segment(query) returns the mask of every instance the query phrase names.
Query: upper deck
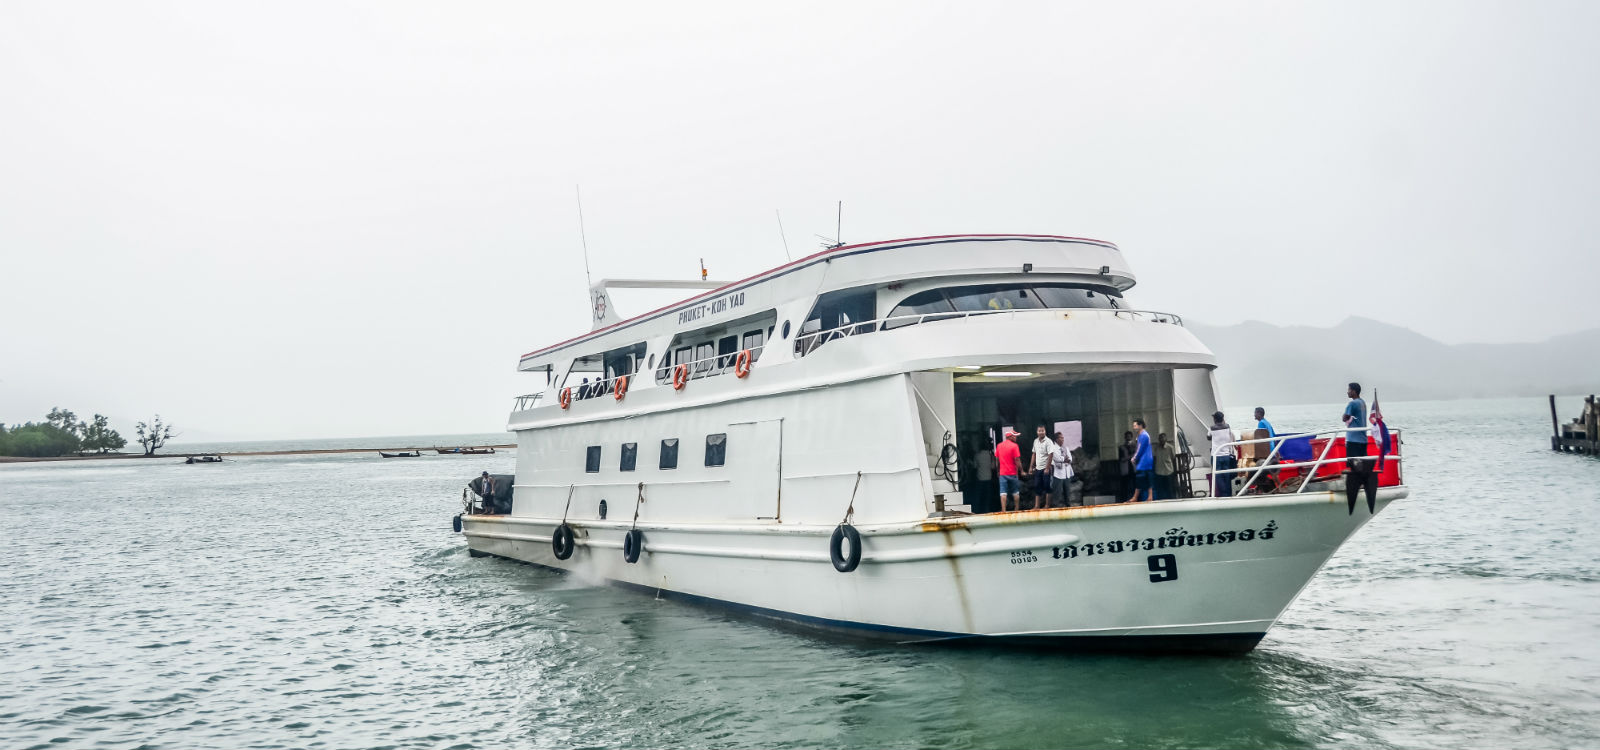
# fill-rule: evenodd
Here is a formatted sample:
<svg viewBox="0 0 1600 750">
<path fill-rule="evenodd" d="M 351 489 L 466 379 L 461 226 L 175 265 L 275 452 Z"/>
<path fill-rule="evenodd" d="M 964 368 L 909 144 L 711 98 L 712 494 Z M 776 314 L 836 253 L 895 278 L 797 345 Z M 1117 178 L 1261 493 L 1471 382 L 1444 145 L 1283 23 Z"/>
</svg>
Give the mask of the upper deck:
<svg viewBox="0 0 1600 750">
<path fill-rule="evenodd" d="M 822 294 L 876 285 L 892 286 L 884 292 L 909 291 L 921 280 L 967 276 L 969 281 L 997 280 L 1025 273 L 1041 280 L 1075 281 L 1125 292 L 1137 281 L 1119 249 L 1112 243 L 1093 239 L 1048 235 L 989 235 L 934 236 L 858 244 L 831 248 L 658 309 L 525 354 L 518 365 L 521 371 L 538 371 L 596 352 L 614 350 L 661 336 L 699 329 L 771 311 L 775 321 L 801 326 L 813 301 Z M 899 300 L 878 299 L 879 306 L 891 310 Z M 604 320 L 609 304 L 603 300 L 595 317 Z"/>
</svg>

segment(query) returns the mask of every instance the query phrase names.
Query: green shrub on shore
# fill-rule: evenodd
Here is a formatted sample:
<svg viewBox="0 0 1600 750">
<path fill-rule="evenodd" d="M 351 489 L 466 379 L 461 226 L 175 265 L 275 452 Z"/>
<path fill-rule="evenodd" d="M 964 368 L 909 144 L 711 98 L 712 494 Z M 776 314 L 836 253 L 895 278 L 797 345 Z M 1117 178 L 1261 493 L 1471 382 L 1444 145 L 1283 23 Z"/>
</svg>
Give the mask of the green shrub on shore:
<svg viewBox="0 0 1600 750">
<path fill-rule="evenodd" d="M 22 425 L 9 427 L 0 423 L 0 455 L 22 457 L 54 457 L 91 451 L 102 453 L 120 449 L 126 445 L 126 440 L 109 427 L 109 419 L 96 413 L 90 423 L 80 421 L 73 412 L 56 408 L 51 410 L 44 423 L 29 422 Z"/>
</svg>

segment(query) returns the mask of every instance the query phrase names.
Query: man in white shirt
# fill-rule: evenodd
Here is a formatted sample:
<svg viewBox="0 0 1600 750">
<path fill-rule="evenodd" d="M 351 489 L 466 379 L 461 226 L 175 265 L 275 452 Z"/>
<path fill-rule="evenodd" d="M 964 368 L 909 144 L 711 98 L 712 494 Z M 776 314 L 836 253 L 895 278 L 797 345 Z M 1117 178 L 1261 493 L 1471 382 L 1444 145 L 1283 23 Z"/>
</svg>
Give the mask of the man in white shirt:
<svg viewBox="0 0 1600 750">
<path fill-rule="evenodd" d="M 1219 411 L 1213 414 L 1214 422 L 1208 434 L 1212 447 L 1211 453 L 1217 472 L 1213 477 L 1213 497 L 1231 497 L 1234 474 L 1219 473 L 1237 468 L 1237 446 L 1227 445 L 1238 440 L 1230 426 L 1225 422 L 1223 413 Z"/>
<path fill-rule="evenodd" d="M 1033 445 L 1033 509 L 1037 510 L 1044 506 L 1047 498 L 1051 495 L 1053 477 L 1052 454 L 1056 446 L 1047 434 L 1047 428 L 1041 425 L 1036 428 L 1036 439 Z"/>
<path fill-rule="evenodd" d="M 1073 476 L 1073 471 L 1071 463 L 1067 458 L 1064 446 L 1064 434 L 1057 431 L 1054 435 L 1054 444 L 1051 452 L 1052 474 L 1051 507 L 1066 507 L 1068 503 L 1068 486 Z"/>
</svg>

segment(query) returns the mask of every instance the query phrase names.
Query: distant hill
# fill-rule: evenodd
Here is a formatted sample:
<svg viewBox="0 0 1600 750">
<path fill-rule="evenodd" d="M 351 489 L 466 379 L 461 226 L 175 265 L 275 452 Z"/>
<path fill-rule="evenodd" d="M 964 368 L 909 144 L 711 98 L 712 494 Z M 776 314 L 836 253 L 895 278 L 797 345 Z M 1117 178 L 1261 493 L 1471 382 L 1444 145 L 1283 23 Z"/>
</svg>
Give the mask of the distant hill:
<svg viewBox="0 0 1600 750">
<path fill-rule="evenodd" d="M 1416 400 L 1588 393 L 1600 391 L 1600 328 L 1550 339 L 1541 343 L 1447 345 L 1398 326 L 1353 316 L 1332 328 L 1297 326 L 1281 327 L 1255 321 L 1221 327 L 1189 323 L 1189 328 L 1217 354 L 1221 365 L 1217 375 L 1225 403 L 1297 404 L 1337 399 L 1348 381 L 1359 381 L 1369 389 L 1376 385 L 1385 399 Z"/>
</svg>

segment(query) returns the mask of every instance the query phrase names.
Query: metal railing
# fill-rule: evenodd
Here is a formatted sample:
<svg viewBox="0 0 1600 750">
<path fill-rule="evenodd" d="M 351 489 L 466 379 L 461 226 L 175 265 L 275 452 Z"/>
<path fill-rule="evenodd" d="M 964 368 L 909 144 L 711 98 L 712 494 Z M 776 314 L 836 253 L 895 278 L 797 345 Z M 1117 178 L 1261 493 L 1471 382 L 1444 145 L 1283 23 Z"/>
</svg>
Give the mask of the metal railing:
<svg viewBox="0 0 1600 750">
<path fill-rule="evenodd" d="M 728 354 L 718 354 L 703 358 L 679 363 L 672 363 L 657 367 L 655 373 L 655 383 L 659 385 L 670 383 L 676 366 L 682 365 L 687 367 L 689 380 L 702 379 L 732 372 L 741 351 Z M 571 400 L 575 402 L 614 394 L 619 380 L 627 379 L 630 391 L 637 377 L 646 371 L 600 379 L 554 389 L 558 395 L 567 388 L 571 388 Z M 516 397 L 514 409 L 520 411 L 534 408 L 542 403 L 547 391 Z M 750 348 L 752 367 L 761 356 L 764 346 Z"/>
<path fill-rule="evenodd" d="M 896 316 L 849 324 L 798 335 L 795 339 L 795 355 L 803 357 L 829 341 L 856 335 L 897 329 L 929 322 L 964 319 L 976 317 L 1004 315 L 1013 319 L 1035 317 L 1055 319 L 1068 319 L 1079 316 L 1122 319 L 1132 322 L 1146 322 L 1184 326 L 1181 316 L 1164 312 L 1126 309 L 1096 308 L 1034 308 L 1030 309 L 986 310 L 959 312 L 936 312 Z"/>
<path fill-rule="evenodd" d="M 1214 445 L 1211 457 L 1211 479 L 1213 483 L 1208 489 L 1208 494 L 1215 491 L 1215 483 L 1219 476 L 1253 472 L 1244 484 L 1244 492 L 1258 486 L 1259 479 L 1267 472 L 1308 467 L 1302 480 L 1293 494 L 1302 494 L 1315 479 L 1316 472 L 1324 465 L 1344 463 L 1351 460 L 1362 461 L 1378 461 L 1379 455 L 1327 457 L 1337 442 L 1332 436 L 1342 436 L 1351 431 L 1347 426 L 1313 433 L 1299 433 L 1225 443 L 1223 447 L 1234 447 L 1267 443 L 1273 444 L 1268 456 L 1259 465 L 1229 469 L 1219 469 Z M 1328 436 L 1318 458 L 1308 461 L 1276 462 L 1284 444 L 1290 441 L 1304 439 L 1309 442 L 1317 438 Z M 1393 460 L 1398 464 L 1404 457 L 1399 454 L 1384 456 L 1385 460 Z M 1400 429 L 1390 429 L 1393 438 L 1398 444 Z M 1273 492 L 1264 494 L 1286 494 L 1280 483 Z M 1370 435 L 1371 427 L 1365 429 Z"/>
</svg>

